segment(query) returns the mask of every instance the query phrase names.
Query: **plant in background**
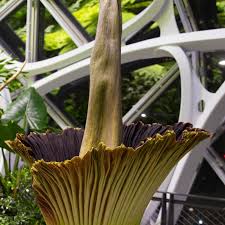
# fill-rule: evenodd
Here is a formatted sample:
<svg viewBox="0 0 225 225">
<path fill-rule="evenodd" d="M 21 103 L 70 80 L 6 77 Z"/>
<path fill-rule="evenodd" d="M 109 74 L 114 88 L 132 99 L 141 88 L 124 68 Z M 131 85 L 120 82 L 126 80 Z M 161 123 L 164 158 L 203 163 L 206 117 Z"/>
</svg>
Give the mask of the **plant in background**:
<svg viewBox="0 0 225 225">
<path fill-rule="evenodd" d="M 47 116 L 47 111 L 44 103 L 42 98 L 36 91 L 33 87 L 31 87 L 26 89 L 19 95 L 15 101 L 8 105 L 7 109 L 6 110 L 3 114 L 1 118 L 2 122 L 5 123 L 12 121 L 17 122 L 21 124 L 25 130 L 28 125 L 31 130 L 40 131 L 41 131 L 47 128 L 48 117 Z"/>
<path fill-rule="evenodd" d="M 34 193 L 31 187 L 31 176 L 30 171 L 25 165 L 21 163 L 20 157 L 10 152 L 6 153 L 5 149 L 10 150 L 8 146 L 4 143 L 4 140 L 10 139 L 15 137 L 17 132 L 24 133 L 24 130 L 17 125 L 17 123 L 11 121 L 5 124 L 0 121 L 0 153 L 2 157 L 2 161 L 3 167 L 0 173 L 0 224 L 5 225 L 31 225 L 29 224 L 43 225 L 44 223 L 43 219 L 38 208 L 34 199 Z"/>
<path fill-rule="evenodd" d="M 44 225 L 44 222 L 38 207 L 35 201 L 34 193 L 31 187 L 31 176 L 29 168 L 23 166 L 19 166 L 19 159 L 18 156 L 12 165 L 10 161 L 14 159 L 10 152 L 7 157 L 3 150 L 0 151 L 3 156 L 4 162 L 4 174 L 0 174 L 0 224 L 5 225 Z"/>
<path fill-rule="evenodd" d="M 46 124 L 47 113 L 43 102 L 41 98 L 32 87 L 24 91 L 16 100 L 9 105 L 5 112 L 2 112 L 0 124 L 0 152 L 2 159 L 0 157 L 0 164 L 2 163 L 4 166 L 2 171 L 0 171 L 0 224 L 5 225 L 45 225 L 44 221 L 36 202 L 34 192 L 31 187 L 31 176 L 30 169 L 23 163 L 18 155 L 10 152 L 6 154 L 4 149 L 10 150 L 8 146 L 5 144 L 5 140 L 14 139 L 17 133 L 25 133 L 25 129 L 28 125 L 30 130 L 39 130 L 45 128 Z M 23 129 L 16 123 L 18 122 L 23 125 Z"/>
<path fill-rule="evenodd" d="M 123 114 L 124 114 L 129 111 L 136 102 L 137 104 L 138 100 L 140 100 L 143 95 L 147 93 L 154 85 L 157 81 L 158 81 L 166 74 L 173 64 L 173 62 L 168 62 L 166 63 L 170 66 L 165 66 L 165 63 L 161 65 L 158 64 L 145 67 L 139 69 L 131 72 L 130 74 L 123 74 L 122 79 L 122 87 L 123 99 L 122 97 L 123 105 Z"/>
<path fill-rule="evenodd" d="M 209 136 L 208 132 L 193 128 L 189 123 L 178 123 L 173 126 L 163 126 L 159 124 L 147 125 L 140 123 L 123 126 L 121 113 L 120 74 L 121 22 L 121 16 L 120 1 L 114 0 L 100 0 L 100 11 L 95 46 L 92 53 L 90 81 L 90 93 L 87 118 L 85 131 L 78 129 L 66 129 L 60 134 L 48 133 L 44 134 L 32 133 L 28 135 L 18 134 L 15 141 L 7 141 L 8 145 L 23 157 L 30 165 L 33 176 L 33 187 L 37 194 L 37 200 L 47 225 L 136 225 L 140 224 L 143 213 L 153 194 L 175 164 L 192 148 L 199 142 Z"/>
<path fill-rule="evenodd" d="M 23 68 L 23 67 L 16 73 L 14 73 L 15 61 L 14 61 L 6 56 L 0 50 L 0 58 L 1 56 L 0 63 L 0 81 L 4 81 L 3 80 L 6 82 L 1 82 L 0 89 L 1 90 L 6 86 L 8 87 L 11 92 L 12 92 L 22 87 L 22 84 L 17 78 Z M 24 73 L 23 76 L 25 75 Z"/>
<path fill-rule="evenodd" d="M 4 80 L 0 85 L 0 90 L 4 89 L 7 85 L 11 91 L 15 91 L 19 88 L 23 90 L 16 100 L 11 103 L 5 111 L 1 109 L 0 132 L 0 224 L 5 225 L 43 225 L 44 223 L 43 218 L 36 203 L 33 190 L 31 188 L 31 177 L 30 170 L 21 161 L 20 157 L 11 152 L 7 152 L 3 149 L 11 150 L 5 143 L 5 140 L 16 138 L 16 133 L 24 133 L 27 128 L 34 130 L 38 130 L 45 129 L 47 124 L 47 112 L 42 99 L 34 88 L 22 89 L 22 84 L 17 80 L 17 76 L 22 72 L 23 66 L 15 73 L 13 73 L 13 61 L 5 58 L 0 62 L 0 75 Z"/>
<path fill-rule="evenodd" d="M 15 122 L 22 122 L 25 128 L 30 123 L 33 127 L 31 128 L 42 128 L 45 122 L 41 116 L 40 118 L 41 113 L 37 116 L 35 116 L 36 112 L 41 112 L 42 105 L 35 101 L 35 94 L 32 98 L 29 93 L 29 89 L 22 93 L 23 98 L 19 98 L 14 102 L 11 103 L 8 108 L 3 114 L 0 123 L 0 145 L 2 161 L 1 162 L 4 166 L 2 171 L 0 171 L 0 224 L 5 225 L 43 225 L 44 223 L 43 218 L 37 205 L 35 199 L 33 190 L 31 188 L 31 176 L 30 171 L 21 161 L 19 156 L 10 152 L 6 154 L 4 149 L 10 150 L 4 141 L 6 140 L 15 138 L 17 132 L 22 133 L 26 132 Z M 8 119 L 10 116 L 14 121 Z M 24 101 L 29 99 L 29 105 L 27 101 Z M 38 108 L 34 107 L 35 104 Z M 27 97 L 23 96 L 27 94 Z"/>
</svg>

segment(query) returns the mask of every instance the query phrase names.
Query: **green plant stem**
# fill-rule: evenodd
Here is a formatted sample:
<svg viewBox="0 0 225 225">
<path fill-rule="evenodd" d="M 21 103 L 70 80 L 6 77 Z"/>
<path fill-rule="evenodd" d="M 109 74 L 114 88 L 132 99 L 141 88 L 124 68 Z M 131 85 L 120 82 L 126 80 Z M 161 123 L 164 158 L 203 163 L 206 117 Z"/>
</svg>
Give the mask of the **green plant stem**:
<svg viewBox="0 0 225 225">
<path fill-rule="evenodd" d="M 1 148 L 2 156 L 3 156 L 3 160 L 5 175 L 7 177 L 9 177 L 10 174 L 8 162 L 5 155 L 4 149 Z"/>
<path fill-rule="evenodd" d="M 16 184 L 14 189 L 13 192 L 13 198 L 16 199 L 18 188 L 19 190 L 19 187 L 21 179 L 21 173 L 23 168 L 21 168 L 17 170 L 16 180 Z"/>
<path fill-rule="evenodd" d="M 13 167 L 13 172 L 16 172 L 19 168 L 18 167 L 20 159 L 20 157 L 17 153 L 16 155 Z"/>
<path fill-rule="evenodd" d="M 0 91 L 1 91 L 9 84 L 18 77 L 21 73 L 26 64 L 26 61 L 24 61 L 24 62 L 19 70 L 14 74 L 7 80 L 3 83 L 0 85 Z"/>
<path fill-rule="evenodd" d="M 17 193 L 17 191 L 19 188 L 20 183 L 21 179 L 21 174 L 23 167 L 19 168 L 19 166 L 18 168 L 19 162 L 21 158 L 18 154 L 16 154 L 13 168 L 13 173 L 16 173 L 16 183 L 15 187 L 13 191 L 13 198 L 16 199 Z M 26 115 L 24 115 L 23 126 L 23 130 L 24 128 L 25 133 L 28 133 L 29 129 L 29 127 L 26 117 Z"/>
<path fill-rule="evenodd" d="M 8 152 L 8 161 L 9 173 L 11 173 L 11 152 Z"/>
</svg>

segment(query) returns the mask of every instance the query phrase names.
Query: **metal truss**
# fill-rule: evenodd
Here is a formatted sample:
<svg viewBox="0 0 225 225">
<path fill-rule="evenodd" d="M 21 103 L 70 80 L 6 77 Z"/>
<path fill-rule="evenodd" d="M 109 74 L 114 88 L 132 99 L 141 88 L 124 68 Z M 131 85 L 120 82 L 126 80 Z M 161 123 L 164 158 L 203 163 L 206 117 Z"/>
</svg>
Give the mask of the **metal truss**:
<svg viewBox="0 0 225 225">
<path fill-rule="evenodd" d="M 9 1 L 3 6 L 2 7 L 0 10 L 0 21 L 4 20 L 7 16 L 15 10 L 23 3 L 26 1 L 24 0 L 11 0 Z"/>
<path fill-rule="evenodd" d="M 222 47 L 225 41 L 225 29 L 219 29 L 215 30 L 211 30 L 188 33 L 176 34 L 170 36 L 170 38 L 164 36 L 158 38 L 140 42 L 126 46 L 123 46 L 121 52 L 121 57 L 122 63 L 126 63 L 138 60 L 139 59 L 145 59 L 167 57 L 172 57 L 176 60 L 179 60 L 182 65 L 179 68 L 181 73 L 181 69 L 186 75 L 186 72 L 182 70 L 187 69 L 191 75 L 192 74 L 191 63 L 188 56 L 189 52 L 194 50 L 199 51 L 210 51 L 221 50 Z M 85 59 L 59 70 L 56 72 L 36 82 L 35 82 L 34 86 L 42 95 L 46 94 L 55 88 L 60 87 L 75 80 L 77 80 L 83 77 L 88 76 L 89 72 L 89 68 L 90 58 Z M 186 80 L 182 82 L 188 88 L 193 89 L 191 81 L 186 76 Z M 187 100 L 190 104 L 191 97 L 183 94 L 185 99 L 183 104 L 187 106 Z M 32 72 L 34 71 L 36 72 L 36 68 L 31 68 L 30 66 L 29 71 L 31 75 L 36 74 Z M 197 76 L 195 76 L 196 82 L 200 82 Z M 78 48 L 78 54 L 81 53 Z M 182 112 L 189 115 L 188 112 Z M 188 116 L 185 122 L 190 117 Z M 215 31 L 217 34 L 215 37 Z M 188 109 L 189 112 L 192 109 Z"/>
<path fill-rule="evenodd" d="M 122 47 L 122 63 L 126 63 L 142 59 L 158 58 L 163 57 L 171 57 L 175 59 L 180 76 L 181 84 L 181 100 L 179 121 L 190 122 L 196 127 L 203 128 L 208 130 L 214 132 L 224 117 L 225 109 L 225 83 L 223 83 L 216 93 L 209 93 L 202 84 L 198 76 L 198 71 L 195 62 L 196 57 L 190 58 L 190 53 L 201 51 L 202 52 L 214 51 L 223 49 L 225 44 L 225 29 L 219 29 L 203 31 L 197 31 L 197 29 L 186 16 L 185 5 L 185 0 L 180 1 L 166 0 L 154 0 L 150 6 L 149 6 L 138 15 L 123 25 L 123 29 L 122 40 L 124 44 Z M 89 43 L 82 31 L 78 28 L 77 24 L 72 22 L 70 17 L 60 5 L 60 0 L 54 1 L 41 0 L 42 3 L 49 11 L 58 22 L 67 32 L 79 47 L 72 51 L 52 58 L 39 61 L 35 58 L 35 44 L 37 40 L 33 36 L 37 31 L 37 20 L 32 17 L 31 6 L 28 5 L 27 23 L 33 21 L 28 30 L 27 51 L 26 55 L 28 62 L 24 71 L 28 73 L 30 77 L 48 72 L 55 71 L 50 75 L 34 82 L 32 85 L 43 97 L 52 90 L 89 75 L 90 54 L 93 46 L 93 41 Z M 164 191 L 180 193 L 189 193 L 191 187 L 199 166 L 203 158 L 209 159 L 205 150 L 208 143 L 206 140 L 203 144 L 198 145 L 194 151 L 184 157 L 177 165 L 161 187 Z M 160 29 L 160 37 L 128 45 L 124 45 L 128 40 L 151 21 L 157 22 Z M 144 110 L 153 95 L 161 92 L 160 88 L 156 84 L 155 91 L 151 90 L 137 103 L 133 109 L 125 115 L 124 121 L 131 122 L 137 117 L 137 109 L 140 114 Z M 174 2 L 175 2 L 182 21 L 185 25 L 185 33 L 180 33 L 177 26 L 174 13 Z M 178 76 L 177 69 L 173 68 L 174 72 L 164 78 L 160 81 L 165 88 L 171 80 L 171 79 Z M 148 207 L 152 210 L 146 211 L 145 218 L 150 218 L 158 206 Z M 5 8 L 0 10 L 0 20 L 4 18 L 7 14 L 7 9 Z M 68 123 L 63 119 L 56 118 L 55 121 L 60 120 L 61 127 L 65 127 Z M 203 111 L 199 111 L 199 103 L 204 102 L 205 106 Z M 180 213 L 181 208 L 177 208 L 175 222 Z M 15 4 L 16 1 L 12 0 L 9 4 Z M 50 108 L 49 113 L 53 115 L 52 110 Z M 221 172 L 219 176 L 224 176 Z M 10 12 L 10 7 L 7 6 Z"/>
</svg>

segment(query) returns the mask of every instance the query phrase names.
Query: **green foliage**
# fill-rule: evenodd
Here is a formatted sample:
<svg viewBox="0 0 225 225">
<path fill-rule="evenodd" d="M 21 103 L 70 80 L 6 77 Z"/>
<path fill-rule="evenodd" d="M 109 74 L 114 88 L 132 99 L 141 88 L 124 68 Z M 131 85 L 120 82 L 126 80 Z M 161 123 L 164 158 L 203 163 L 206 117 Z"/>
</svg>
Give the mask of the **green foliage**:
<svg viewBox="0 0 225 225">
<path fill-rule="evenodd" d="M 19 156 L 12 153 L 7 153 L 2 149 L 0 149 L 3 160 L 4 168 L 4 173 L 0 173 L 0 225 L 44 225 L 44 222 L 38 207 L 36 204 L 35 199 L 34 193 L 31 187 L 32 180 L 31 176 L 30 171 L 27 167 L 20 167 L 21 162 Z"/>
<path fill-rule="evenodd" d="M 1 55 L 0 64 L 0 77 L 3 81 L 8 79 L 10 77 L 15 73 L 15 70 L 13 68 L 15 63 L 16 62 L 8 58 Z M 9 90 L 12 92 L 22 87 L 22 85 L 20 81 L 16 79 L 17 80 L 12 81 L 8 86 Z M 11 68 L 13 69 L 9 69 L 9 67 Z"/>
<path fill-rule="evenodd" d="M 0 172 L 0 196 L 6 196 L 11 195 L 13 189 L 15 193 L 16 191 L 17 181 L 19 181 L 20 175 L 19 163 L 20 157 L 18 156 L 16 156 L 15 160 L 12 167 L 11 163 L 11 159 L 15 156 L 13 153 L 9 153 L 4 150 L 1 147 L 1 153 L 3 161 L 4 166 L 2 174 Z M 11 175 L 14 174 L 17 173 L 17 177 Z"/>
<path fill-rule="evenodd" d="M 9 0 L 1 0 L 0 3 L 0 7 L 1 7 L 6 4 Z"/>
<path fill-rule="evenodd" d="M 137 70 L 128 75 L 123 76 L 122 88 L 123 104 L 123 112 L 125 113 L 143 96 L 157 81 L 163 77 L 170 67 L 172 63 L 167 63 L 167 65 L 160 65 L 158 64 L 150 66 L 145 67 Z"/>
<path fill-rule="evenodd" d="M 28 123 L 29 127 L 34 130 L 42 130 L 46 128 L 47 126 L 47 111 L 44 103 L 41 96 L 38 94 L 34 88 L 30 87 L 24 91 L 19 95 L 15 101 L 10 104 L 9 105 L 6 110 L 2 116 L 2 121 L 4 122 L 8 122 L 11 120 L 17 122 L 23 121 L 24 124 Z"/>
<path fill-rule="evenodd" d="M 90 3 L 84 6 L 78 10 L 73 13 L 74 16 L 81 24 L 91 36 L 94 36 L 96 32 L 98 18 L 99 8 L 99 4 L 97 3 L 92 2 L 92 4 Z M 122 14 L 123 23 L 127 21 L 135 16 L 133 13 L 128 13 L 130 12 L 123 11 Z"/>
<path fill-rule="evenodd" d="M 17 124 L 17 123 L 10 121 L 6 124 L 3 124 L 1 120 L 0 123 L 0 147 L 6 149 L 10 150 L 10 149 L 5 143 L 6 140 L 11 140 L 15 139 L 17 133 L 24 133 L 24 130 L 20 128 Z"/>
<path fill-rule="evenodd" d="M 59 54 L 61 54 L 69 51 L 77 47 L 75 45 L 67 33 L 61 28 L 55 25 L 52 25 L 46 29 L 45 42 L 45 50 L 48 51 L 59 51 Z M 92 4 L 90 3 L 85 5 L 81 8 L 73 12 L 74 16 L 90 35 L 90 36 L 94 37 L 96 32 L 97 24 L 98 20 L 99 6 L 97 2 L 96 3 L 92 2 Z M 133 13 L 124 11 L 122 14 L 123 23 L 126 22 L 135 16 Z"/>
<path fill-rule="evenodd" d="M 123 23 L 127 22 L 128 21 L 134 17 L 136 15 L 133 13 L 124 11 L 123 13 L 122 11 L 122 17 Z"/>
<path fill-rule="evenodd" d="M 82 90 L 77 89 L 77 91 L 73 93 L 70 93 L 64 102 L 64 109 L 67 114 L 72 118 L 73 118 L 77 121 L 83 126 L 85 125 L 86 119 L 86 114 L 88 106 L 88 92 L 81 89 Z"/>
<path fill-rule="evenodd" d="M 146 123 L 155 123 L 168 124 L 172 124 L 178 121 L 180 104 L 180 80 L 177 80 L 168 90 L 153 103 L 147 113 L 147 117 L 141 119 Z"/>
<path fill-rule="evenodd" d="M 217 9 L 218 15 L 217 13 L 218 19 L 218 23 L 220 26 L 221 27 L 225 27 L 225 0 L 220 0 L 222 1 L 217 1 L 216 3 Z"/>
<path fill-rule="evenodd" d="M 19 10 L 18 10 L 14 12 L 14 13 L 10 15 L 10 19 L 9 19 L 6 21 L 10 24 L 9 25 L 12 29 L 13 30 L 17 31 L 16 30 L 20 29 L 25 26 L 26 22 L 26 6 L 21 7 Z"/>
<path fill-rule="evenodd" d="M 91 5 L 87 4 L 89 5 L 86 5 L 81 8 L 73 13 L 74 16 L 86 30 L 91 36 L 94 36 L 96 32 L 97 22 L 98 21 L 99 5 L 97 4 Z"/>
<path fill-rule="evenodd" d="M 206 53 L 205 56 L 205 60 L 206 60 L 205 64 L 207 65 L 206 69 L 206 73 L 204 77 L 206 84 L 206 88 L 211 92 L 216 92 L 219 87 L 221 86 L 225 79 L 224 74 L 224 70 L 223 66 L 218 66 L 218 62 L 221 60 L 221 56 L 220 54 L 218 55 L 211 53 Z"/>
<path fill-rule="evenodd" d="M 71 12 L 73 12 L 82 8 L 84 8 L 82 7 L 89 5 L 87 6 L 92 6 L 98 4 L 98 0 L 77 0 L 75 3 L 71 4 L 69 8 Z"/>
<path fill-rule="evenodd" d="M 3 148 L 9 150 L 8 146 L 5 143 L 6 140 L 13 140 L 17 133 L 24 133 L 24 130 L 18 126 L 17 122 L 25 121 L 24 126 L 25 128 L 27 122 L 32 129 L 41 130 L 47 126 L 47 114 L 45 106 L 41 97 L 35 90 L 34 88 L 29 88 L 24 91 L 13 103 L 12 102 L 4 113 L 1 109 L 0 134 L 0 152 L 2 159 L 1 164 L 3 161 L 4 169 L 4 174 L 0 174 L 0 224 L 5 225 L 44 225 L 43 219 L 34 199 L 35 197 L 31 187 L 31 174 L 27 168 L 19 169 L 19 163 L 20 159 L 19 156 L 14 157 L 12 153 L 6 154 Z M 8 71 L 2 66 L 0 69 L 3 75 L 7 75 Z M 14 163 L 12 166 L 13 157 L 14 159 Z"/>
<path fill-rule="evenodd" d="M 53 51 L 62 49 L 66 46 L 68 46 L 70 42 L 72 42 L 71 38 L 69 36 L 65 31 L 61 29 L 57 29 L 57 30 L 50 32 L 46 33 L 44 41 L 45 41 L 45 50 L 48 51 Z"/>
<path fill-rule="evenodd" d="M 45 15 L 45 22 L 47 26 L 45 30 L 45 38 L 44 38 L 46 54 L 51 57 L 56 54 L 62 54 L 76 48 L 76 47 L 72 40 L 69 36 L 56 22 L 50 15 L 46 10 Z M 95 36 L 98 18 L 99 5 L 98 0 L 80 0 L 76 1 L 68 0 L 63 0 L 63 2 L 69 9 L 74 16 L 92 37 Z M 149 5 L 153 0 L 122 0 L 122 13 L 123 23 L 126 22 L 132 18 L 138 13 Z M 21 9 L 16 11 L 7 21 L 12 28 L 19 36 L 25 43 L 26 40 L 26 31 L 25 27 L 26 21 L 26 7 L 22 7 Z"/>
<path fill-rule="evenodd" d="M 7 154 L 3 148 L 10 150 L 5 143 L 6 140 L 13 140 L 17 133 L 24 133 L 24 130 L 19 127 L 17 122 L 25 121 L 23 125 L 25 128 L 27 122 L 31 129 L 41 130 L 47 127 L 47 114 L 45 106 L 41 97 L 35 90 L 34 88 L 28 88 L 12 103 L 10 104 L 5 112 L 0 111 L 1 118 L 0 125 L 0 145 L 1 163 L 3 163 L 4 174 L 0 174 L 0 224 L 5 225 L 44 225 L 43 219 L 36 203 L 34 194 L 31 187 L 31 175 L 28 168 L 20 168 L 19 165 L 20 158 L 12 153 Z M 11 60 L 5 59 L 0 62 L 0 75 L 4 78 L 8 78 L 15 72 L 6 68 L 7 63 L 12 64 Z M 14 159 L 14 163 L 12 163 Z"/>
<path fill-rule="evenodd" d="M 0 224 L 5 225 L 44 225 L 43 219 L 34 199 L 35 199 L 34 193 L 31 187 L 31 176 L 30 172 L 28 168 L 24 167 L 25 168 L 18 168 L 12 171 L 5 176 L 0 174 Z"/>
<path fill-rule="evenodd" d="M 143 10 L 143 9 L 147 7 L 151 4 L 152 0 L 122 0 L 122 7 L 123 11 L 131 12 L 132 13 L 137 14 Z"/>
<path fill-rule="evenodd" d="M 59 55 L 62 54 L 63 54 L 76 48 L 76 46 L 72 40 L 71 40 L 66 44 L 68 45 L 66 45 L 59 51 Z"/>
</svg>

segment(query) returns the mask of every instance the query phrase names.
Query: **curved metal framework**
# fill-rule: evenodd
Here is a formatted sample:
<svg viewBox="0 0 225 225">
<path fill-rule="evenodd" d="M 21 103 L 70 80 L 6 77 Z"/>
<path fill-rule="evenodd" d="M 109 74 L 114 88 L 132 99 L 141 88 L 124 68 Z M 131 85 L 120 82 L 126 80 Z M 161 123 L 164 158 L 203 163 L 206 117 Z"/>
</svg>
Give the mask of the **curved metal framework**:
<svg viewBox="0 0 225 225">
<path fill-rule="evenodd" d="M 190 53 L 198 51 L 205 52 L 220 50 L 224 48 L 225 42 L 225 29 L 221 29 L 190 32 L 190 26 L 186 26 L 187 33 L 180 33 L 175 20 L 173 0 L 156 0 L 138 15 L 123 25 L 123 31 L 122 40 L 124 44 L 122 47 L 122 63 L 131 62 L 137 60 L 164 57 L 174 57 L 180 72 L 181 86 L 181 103 L 179 120 L 192 123 L 197 127 L 204 128 L 213 132 L 219 125 L 225 114 L 225 83 L 223 83 L 216 93 L 211 93 L 206 90 L 201 83 L 192 60 L 190 58 Z M 33 36 L 38 32 L 37 17 L 34 10 L 38 10 L 38 5 L 32 4 L 33 0 L 27 0 L 28 5 L 27 22 L 29 26 L 26 47 L 26 57 L 28 62 L 24 70 L 30 77 L 48 72 L 55 71 L 50 75 L 37 81 L 33 82 L 32 86 L 36 88 L 39 93 L 44 96 L 55 88 L 57 88 L 89 75 L 90 55 L 94 41 L 90 42 L 84 32 L 79 29 L 77 23 L 73 21 L 66 11 L 59 6 L 60 0 L 55 1 L 39 0 L 68 33 L 79 48 L 62 55 L 40 61 L 35 57 L 35 44 L 37 41 Z M 165 183 L 161 187 L 163 191 L 183 193 L 188 193 L 192 184 L 194 178 L 199 164 L 205 156 L 204 150 L 208 142 L 205 142 L 192 152 L 180 161 Z M 152 21 L 156 21 L 160 29 L 160 37 L 128 45 L 124 45 L 128 40 L 147 24 Z M 11 0 L 7 5 L 0 10 L 0 21 L 2 20 L 23 1 L 15 0 Z M 132 110 L 124 118 L 124 122 L 129 120 L 138 108 Z M 205 102 L 205 108 L 201 113 L 198 109 L 198 104 L 203 101 Z M 149 209 L 145 214 L 145 218 L 157 207 L 150 204 Z M 142 113 L 141 104 L 137 102 L 139 113 Z M 60 125 L 63 129 L 68 124 L 60 122 Z M 146 98 L 151 97 L 150 93 Z M 22 64 L 18 62 L 18 67 Z M 177 215 L 180 215 L 178 210 Z"/>
</svg>

